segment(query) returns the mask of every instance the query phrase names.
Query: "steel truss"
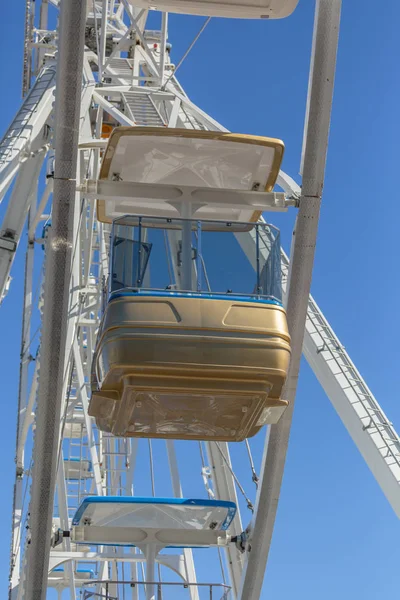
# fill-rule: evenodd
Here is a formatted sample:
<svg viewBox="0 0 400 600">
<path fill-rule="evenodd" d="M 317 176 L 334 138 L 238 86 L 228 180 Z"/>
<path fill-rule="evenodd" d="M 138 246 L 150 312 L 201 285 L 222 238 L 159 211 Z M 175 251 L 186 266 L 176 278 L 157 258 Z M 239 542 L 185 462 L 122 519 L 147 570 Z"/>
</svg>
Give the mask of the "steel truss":
<svg viewBox="0 0 400 600">
<path fill-rule="evenodd" d="M 185 477 L 181 477 L 176 445 L 172 440 L 161 446 L 114 438 L 97 430 L 88 414 L 91 357 L 93 352 L 108 271 L 109 229 L 96 221 L 94 198 L 111 192 L 95 186 L 105 141 L 102 137 L 102 123 L 228 131 L 189 100 L 175 75 L 168 48 L 168 14 L 162 15 L 160 32 L 145 30 L 147 11 L 134 9 L 126 0 L 95 0 L 84 7 L 87 17 L 83 55 L 83 85 L 78 71 L 75 83 L 79 96 L 75 134 L 70 112 L 63 116 L 60 100 L 55 119 L 53 109 L 58 42 L 58 87 L 63 91 L 62 58 L 70 44 L 47 29 L 47 2 L 42 0 L 39 29 L 33 28 L 33 3 L 27 3 L 24 73 L 25 100 L 0 144 L 0 200 L 10 187 L 7 210 L 0 231 L 0 297 L 6 295 L 12 265 L 24 226 L 28 232 L 17 432 L 10 584 L 11 600 L 44 599 L 47 585 L 60 593 L 66 588 L 72 600 L 82 588 L 86 598 L 116 597 L 128 579 L 139 584 L 128 589 L 131 599 L 138 598 L 143 554 L 102 546 L 96 553 L 59 535 L 69 530 L 75 509 L 86 495 L 131 495 L 144 485 L 140 472 L 146 471 L 153 495 L 159 493 L 155 463 L 164 457 L 170 483 L 162 482 L 177 497 L 192 493 Z M 303 189 L 282 172 L 278 182 L 284 193 L 265 196 L 266 208 L 285 211 L 295 205 L 303 215 L 314 213 L 315 230 L 304 231 L 301 220 L 297 223 L 291 261 L 282 253 L 282 270 L 295 356 L 287 391 L 293 407 L 301 349 L 396 513 L 400 516 L 400 439 L 309 293 L 327 142 L 341 0 L 317 0 L 313 55 L 310 84 L 303 163 Z M 275 516 L 291 419 L 291 411 L 280 426 L 272 426 L 266 441 L 262 471 L 257 492 L 250 501 L 237 477 L 227 444 L 199 444 L 196 454 L 207 494 L 255 509 L 254 514 L 237 513 L 231 533 L 238 535 L 247 530 L 241 541 L 243 553 L 234 544 L 227 547 L 221 561 L 223 586 L 228 580 L 232 599 L 259 598 Z M 70 201 L 69 227 L 64 233 L 64 297 L 57 316 L 54 284 L 60 285 L 60 259 L 53 253 L 58 219 L 53 208 L 51 222 L 40 232 L 53 195 Z M 201 589 L 197 583 L 194 554 L 189 548 L 178 554 L 161 554 L 156 558 L 160 576 L 171 571 L 186 585 L 191 600 L 199 600 Z M 33 302 L 33 281 L 39 243 L 45 247 L 38 312 Z M 50 338 L 60 325 L 60 317 L 66 321 L 54 367 L 49 359 L 56 349 Z M 95 569 L 96 584 L 89 589 L 80 565 Z M 249 259 L 253 261 L 254 231 L 241 246 Z M 31 340 L 38 318 L 42 323 L 42 342 L 34 344 Z M 54 428 L 51 450 L 42 443 L 44 434 Z M 69 148 L 59 123 L 71 127 Z M 180 266 L 175 262 L 172 267 L 177 281 L 181 280 Z M 301 248 L 308 244 L 313 239 L 311 253 L 303 255 Z M 49 384 L 58 367 L 59 386 Z M 268 238 L 264 238 L 259 251 L 268 252 Z M 83 11 L 83 2 L 76 0 L 69 5 Z M 177 242 L 171 233 L 168 242 L 172 250 Z M 79 43 L 73 57 L 80 62 Z M 71 110 L 71 102 L 64 102 L 64 111 Z M 332 77 L 328 87 L 322 73 Z M 58 141 L 54 165 L 54 138 Z M 78 11 L 75 24 L 83 25 Z M 293 310 L 301 301 L 304 311 Z M 45 486 L 48 496 L 38 493 Z M 31 87 L 31 72 L 37 76 Z M 314 173 L 309 165 L 318 162 Z M 62 24 L 68 28 L 68 15 Z M 64 571 L 53 571 L 63 564 Z"/>
</svg>

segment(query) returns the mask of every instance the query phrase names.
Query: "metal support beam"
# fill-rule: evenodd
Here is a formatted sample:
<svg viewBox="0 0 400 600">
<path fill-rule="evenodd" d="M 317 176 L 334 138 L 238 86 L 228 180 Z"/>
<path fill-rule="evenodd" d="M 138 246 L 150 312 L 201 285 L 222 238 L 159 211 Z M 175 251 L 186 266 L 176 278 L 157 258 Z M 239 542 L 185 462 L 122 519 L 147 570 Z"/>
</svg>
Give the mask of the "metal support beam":
<svg viewBox="0 0 400 600">
<path fill-rule="evenodd" d="M 16 474 L 14 486 L 13 505 L 10 574 L 11 599 L 14 600 L 16 597 L 20 573 L 21 551 L 21 535 L 23 512 L 24 459 L 24 449 L 25 439 L 21 439 L 21 433 L 23 433 L 25 421 L 29 422 L 27 402 L 28 376 L 28 370 L 31 359 L 29 346 L 31 330 L 32 296 L 33 262 L 34 258 L 34 244 L 28 240 L 25 264 L 24 299 L 24 304 L 22 317 L 20 371 L 16 436 Z M 30 212 L 28 218 L 28 229 L 30 224 Z M 36 387 L 33 381 L 32 386 Z M 36 378 L 36 368 L 34 376 Z"/>
<path fill-rule="evenodd" d="M 309 110 L 303 172 L 302 192 L 293 246 L 291 275 L 287 307 L 288 323 L 292 341 L 292 357 L 284 393 L 289 402 L 289 406 L 278 424 L 270 427 L 262 465 L 261 478 L 256 501 L 256 511 L 251 526 L 251 540 L 248 546 L 240 596 L 241 600 L 259 600 L 274 527 L 282 480 L 291 425 L 301 357 L 314 257 L 325 169 L 333 91 L 341 7 L 341 0 L 317 0 L 315 17 L 309 98 Z"/>
<path fill-rule="evenodd" d="M 69 530 L 69 525 L 67 495 L 63 456 L 61 455 L 57 471 L 57 495 L 60 520 L 60 525 L 63 530 Z M 68 584 L 70 595 L 70 600 L 76 600 L 76 597 L 74 581 L 74 562 L 70 561 L 65 566 L 65 574 L 68 580 Z M 69 538 L 66 538 L 64 542 L 66 552 L 71 551 L 71 542 Z"/>
<path fill-rule="evenodd" d="M 34 157 L 29 159 L 22 164 L 13 187 L 5 215 L 1 225 L 0 236 L 0 301 L 2 300 L 6 292 L 10 273 L 26 219 L 30 206 L 34 203 L 36 206 L 37 181 L 44 158 L 44 153 L 39 153 Z"/>
<path fill-rule="evenodd" d="M 219 447 L 215 442 L 208 442 L 206 445 L 207 455 L 210 468 L 214 491 L 218 499 L 233 501 L 238 506 L 238 501 L 235 483 L 232 474 L 229 469 L 228 465 L 231 466 L 231 462 L 228 443 L 224 442 L 219 443 Z M 232 589 L 233 599 L 237 598 L 239 590 L 243 566 L 243 561 L 242 556 L 235 545 L 229 545 L 225 549 L 228 568 Z M 235 516 L 232 524 L 230 527 L 231 534 L 240 534 L 242 531 L 242 524 L 239 510 Z M 226 463 L 223 457 L 226 457 Z"/>
<path fill-rule="evenodd" d="M 267 211 L 286 212 L 289 207 L 295 206 L 295 200 L 286 198 L 283 192 L 259 192 L 247 190 L 228 190 L 217 188 L 198 187 L 183 185 L 121 181 L 97 180 L 99 181 L 87 180 L 76 188 L 84 194 L 86 198 L 97 199 L 140 199 L 145 198 L 156 201 L 164 201 L 171 204 L 188 200 L 195 203 L 193 214 L 206 204 L 211 204 L 215 207 L 235 206 L 235 208 Z"/>
<path fill-rule="evenodd" d="M 90 417 L 88 414 L 88 406 L 89 402 L 86 391 L 84 374 L 78 347 L 78 343 L 75 337 L 73 341 L 73 356 L 79 388 L 79 395 L 82 403 L 84 419 L 88 443 L 92 464 L 95 486 L 97 495 L 102 496 L 102 480 L 98 456 L 96 445 L 92 429 L 92 422 Z"/>
<path fill-rule="evenodd" d="M 174 496 L 181 499 L 183 496 L 179 473 L 174 441 L 172 440 L 166 440 L 166 444 L 169 466 L 171 476 L 171 480 Z M 186 581 L 193 583 L 197 582 L 195 567 L 192 549 L 188 548 L 183 548 L 183 554 L 185 563 Z M 199 600 L 199 596 L 197 586 L 189 589 L 191 600 Z"/>
<path fill-rule="evenodd" d="M 69 286 L 72 249 L 73 221 L 76 181 L 78 140 L 84 44 L 84 33 L 86 13 L 86 0 L 71 0 L 61 3 L 59 48 L 58 53 L 57 76 L 55 149 L 56 147 L 52 226 L 48 245 L 44 297 L 45 317 L 43 325 L 42 340 L 42 370 L 39 383 L 37 421 L 35 436 L 35 456 L 30 515 L 30 527 L 31 541 L 28 554 L 27 576 L 25 584 L 25 600 L 44 600 L 46 596 L 53 504 L 58 456 L 59 428 L 64 372 L 66 329 L 66 321 L 69 299 Z"/>
<path fill-rule="evenodd" d="M 93 100 L 96 102 L 122 125 L 125 126 L 133 126 L 136 124 L 132 120 L 127 117 L 111 103 L 107 100 L 100 94 L 97 91 L 93 93 Z"/>
</svg>

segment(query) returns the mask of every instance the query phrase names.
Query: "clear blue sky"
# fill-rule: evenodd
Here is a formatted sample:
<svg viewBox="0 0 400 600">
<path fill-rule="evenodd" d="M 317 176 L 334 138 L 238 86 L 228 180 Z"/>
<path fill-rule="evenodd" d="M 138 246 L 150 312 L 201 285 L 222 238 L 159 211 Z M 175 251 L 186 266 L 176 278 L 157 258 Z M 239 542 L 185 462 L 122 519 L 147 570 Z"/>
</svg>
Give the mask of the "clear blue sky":
<svg viewBox="0 0 400 600">
<path fill-rule="evenodd" d="M 400 126 L 397 114 L 400 85 L 398 68 L 400 5 L 396 0 L 344 0 L 327 172 L 312 290 L 315 298 L 391 420 L 400 431 L 399 313 L 397 307 L 400 289 L 397 275 L 399 210 L 397 197 Z M 378 599 L 386 595 L 395 598 L 400 583 L 398 539 L 400 524 L 308 366 L 303 364 L 283 490 L 263 597 L 290 600 Z M 191 99 L 232 131 L 281 137 L 287 146 L 283 169 L 297 179 L 301 147 L 313 17 L 313 0 L 302 0 L 291 18 L 276 23 L 213 20 L 178 73 L 180 79 Z M 0 310 L 2 406 L 2 432 L 0 438 L 3 492 L 0 499 L 0 596 L 5 598 L 7 585 L 14 446 L 23 269 L 22 253 L 14 265 L 12 288 Z M 2 93 L 0 99 L 0 130 L 4 131 L 19 104 L 22 67 L 24 3 L 19 0 L 4 5 L 0 28 Z M 173 59 L 178 62 L 203 20 L 171 15 L 170 32 Z M 282 230 L 287 248 L 293 220 L 293 214 L 273 220 Z"/>
</svg>

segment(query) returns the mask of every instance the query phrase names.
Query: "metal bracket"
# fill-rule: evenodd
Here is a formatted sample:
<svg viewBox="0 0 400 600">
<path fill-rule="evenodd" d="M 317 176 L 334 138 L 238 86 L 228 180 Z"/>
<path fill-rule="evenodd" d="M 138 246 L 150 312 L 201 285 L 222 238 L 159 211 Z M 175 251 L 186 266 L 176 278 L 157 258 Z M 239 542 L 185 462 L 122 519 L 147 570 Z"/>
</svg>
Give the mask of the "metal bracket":
<svg viewBox="0 0 400 600">
<path fill-rule="evenodd" d="M 5 235 L 0 237 L 0 250 L 5 250 L 10 252 L 15 253 L 17 248 L 17 243 L 14 238 L 15 233 L 13 232 L 14 233 L 5 232 Z"/>
<path fill-rule="evenodd" d="M 64 539 L 66 538 L 70 538 L 70 531 L 65 531 L 59 528 L 54 534 L 51 539 L 51 547 L 55 547 L 62 544 Z"/>
</svg>

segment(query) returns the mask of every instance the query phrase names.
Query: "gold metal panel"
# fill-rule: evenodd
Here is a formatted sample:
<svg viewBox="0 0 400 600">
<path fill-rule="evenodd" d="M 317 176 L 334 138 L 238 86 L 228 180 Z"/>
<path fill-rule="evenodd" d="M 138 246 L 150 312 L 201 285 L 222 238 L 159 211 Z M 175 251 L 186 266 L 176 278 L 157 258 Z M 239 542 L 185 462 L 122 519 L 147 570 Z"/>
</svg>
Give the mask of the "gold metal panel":
<svg viewBox="0 0 400 600">
<path fill-rule="evenodd" d="M 199 328 L 203 331 L 248 331 L 253 333 L 273 335 L 275 333 L 289 344 L 290 338 L 288 333 L 285 310 L 280 306 L 272 304 L 259 304 L 252 302 L 240 302 L 236 300 L 212 299 L 196 297 L 190 298 L 172 296 L 168 299 L 154 296 L 146 296 L 139 294 L 135 296 L 122 296 L 115 299 L 109 304 L 104 314 L 99 334 L 115 327 L 130 326 L 134 323 L 140 323 L 144 325 L 152 323 L 162 325 L 162 313 L 165 309 L 163 305 L 167 303 L 174 315 L 175 321 L 171 318 L 168 322 L 169 326 L 187 329 Z M 147 318 L 151 313 L 151 321 Z"/>
<path fill-rule="evenodd" d="M 111 327 L 121 327 L 125 324 L 132 326 L 137 323 L 144 325 L 149 325 L 154 324 L 158 326 L 165 324 L 177 324 L 182 320 L 173 302 L 161 298 L 156 302 L 152 302 L 151 298 L 137 296 L 134 303 L 130 302 L 126 302 L 126 298 L 118 298 L 113 301 L 114 305 L 112 311 L 107 309 L 102 329 L 107 329 Z"/>
<path fill-rule="evenodd" d="M 138 296 L 117 297 L 108 304 L 100 329 L 93 362 L 93 393 L 89 408 L 90 414 L 96 418 L 99 428 L 120 435 L 182 439 L 240 440 L 253 435 L 266 423 L 277 423 L 287 403 L 279 398 L 287 373 L 290 355 L 290 343 L 284 310 L 280 306 L 218 299 L 172 297 L 166 302 L 164 298 Z M 157 322 L 157 318 L 163 318 L 163 305 L 173 306 L 174 322 Z"/>
</svg>

